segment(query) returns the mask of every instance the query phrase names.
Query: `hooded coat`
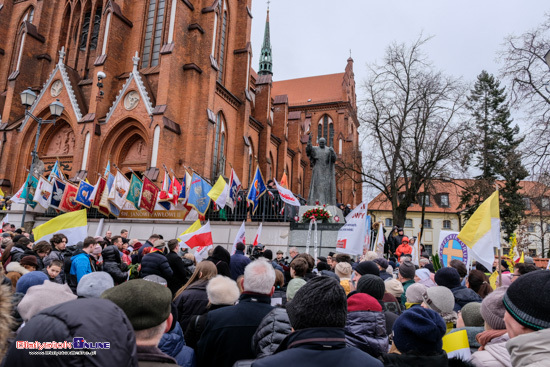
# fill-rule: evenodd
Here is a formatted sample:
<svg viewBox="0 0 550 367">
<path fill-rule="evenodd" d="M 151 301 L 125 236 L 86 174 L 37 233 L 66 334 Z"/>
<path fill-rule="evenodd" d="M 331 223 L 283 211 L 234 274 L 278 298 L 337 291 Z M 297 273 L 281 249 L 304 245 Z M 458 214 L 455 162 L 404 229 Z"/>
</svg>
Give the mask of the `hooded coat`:
<svg viewBox="0 0 550 367">
<path fill-rule="evenodd" d="M 374 357 L 378 357 L 388 350 L 389 341 L 386 332 L 386 320 L 383 312 L 371 311 L 352 311 L 347 314 L 345 330 L 346 338 L 346 343 L 348 346 L 355 347 L 365 352 Z"/>
<path fill-rule="evenodd" d="M 275 308 L 266 315 L 261 322 L 253 337 L 253 347 L 258 358 L 260 358 L 271 355 L 275 352 L 286 336 L 290 334 L 292 330 L 286 309 L 277 307 Z"/>
<path fill-rule="evenodd" d="M 175 324 L 173 330 L 163 334 L 158 346 L 161 351 L 166 354 L 175 359 L 179 366 L 184 367 L 195 367 L 195 355 L 194 350 L 186 345 L 181 327 L 178 322 L 174 320 Z"/>
<path fill-rule="evenodd" d="M 53 366 L 138 366 L 136 342 L 132 325 L 123 311 L 111 301 L 103 299 L 88 298 L 71 301 L 47 308 L 31 318 L 21 330 L 10 347 L 5 360 L 5 365 L 14 367 Z M 76 337 L 82 337 L 88 342 L 110 342 L 110 348 L 97 350 L 95 355 L 31 355 L 28 350 L 16 348 L 16 341 L 36 341 L 40 342 L 65 341 L 72 341 Z"/>
</svg>

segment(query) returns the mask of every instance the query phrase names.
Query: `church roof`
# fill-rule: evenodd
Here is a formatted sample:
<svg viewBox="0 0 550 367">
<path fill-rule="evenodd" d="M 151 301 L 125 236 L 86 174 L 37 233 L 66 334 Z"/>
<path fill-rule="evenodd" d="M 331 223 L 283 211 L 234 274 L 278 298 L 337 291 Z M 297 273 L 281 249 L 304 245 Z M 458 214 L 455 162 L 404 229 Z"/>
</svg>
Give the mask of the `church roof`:
<svg viewBox="0 0 550 367">
<path fill-rule="evenodd" d="M 287 94 L 290 105 L 302 105 L 342 101 L 346 99 L 344 91 L 342 86 L 344 78 L 344 73 L 333 74 L 286 80 L 273 82 L 273 86 L 272 95 L 280 95 Z"/>
</svg>

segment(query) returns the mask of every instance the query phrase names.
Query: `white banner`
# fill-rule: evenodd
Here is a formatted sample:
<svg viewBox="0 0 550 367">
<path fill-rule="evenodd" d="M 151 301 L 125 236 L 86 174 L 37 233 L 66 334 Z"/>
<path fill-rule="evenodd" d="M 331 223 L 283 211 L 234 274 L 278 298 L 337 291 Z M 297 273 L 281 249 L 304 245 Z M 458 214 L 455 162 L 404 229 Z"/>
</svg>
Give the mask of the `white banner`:
<svg viewBox="0 0 550 367">
<path fill-rule="evenodd" d="M 274 179 L 273 178 L 274 183 L 275 183 L 281 199 L 286 203 L 290 205 L 296 206 L 300 206 L 300 204 L 299 200 L 295 197 L 291 191 L 279 185 L 279 183 Z"/>
<path fill-rule="evenodd" d="M 244 220 L 236 236 L 233 244 L 231 253 L 232 255 L 235 254 L 236 250 L 236 247 L 237 243 L 241 242 L 246 245 L 245 234 L 245 222 Z"/>
<path fill-rule="evenodd" d="M 375 252 L 381 257 L 384 255 L 384 247 L 385 243 L 384 230 L 383 223 L 381 222 L 380 221 L 377 235 L 376 242 Z"/>
<path fill-rule="evenodd" d="M 338 232 L 336 252 L 349 254 L 350 255 L 357 255 L 362 254 L 365 243 L 365 231 L 367 211 L 367 202 L 365 201 L 355 208 L 351 213 L 346 216 L 346 223 Z"/>
</svg>

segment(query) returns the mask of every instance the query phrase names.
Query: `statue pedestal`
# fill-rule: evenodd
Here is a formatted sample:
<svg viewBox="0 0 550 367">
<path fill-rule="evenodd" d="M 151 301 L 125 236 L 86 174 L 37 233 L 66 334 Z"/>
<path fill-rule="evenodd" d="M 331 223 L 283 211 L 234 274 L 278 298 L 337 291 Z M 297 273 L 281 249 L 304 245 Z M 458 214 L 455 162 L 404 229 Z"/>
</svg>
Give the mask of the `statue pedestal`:
<svg viewBox="0 0 550 367">
<path fill-rule="evenodd" d="M 327 206 L 323 208 L 328 211 L 331 215 L 331 217 L 326 221 L 323 223 L 338 223 L 334 221 L 334 216 L 338 216 L 340 219 L 339 223 L 345 223 L 344 215 L 343 214 L 342 210 L 341 210 L 334 205 L 327 205 Z M 307 211 L 311 209 L 317 208 L 323 206 L 300 206 L 298 215 L 300 219 L 298 223 L 303 223 L 302 219 L 302 215 Z"/>
</svg>

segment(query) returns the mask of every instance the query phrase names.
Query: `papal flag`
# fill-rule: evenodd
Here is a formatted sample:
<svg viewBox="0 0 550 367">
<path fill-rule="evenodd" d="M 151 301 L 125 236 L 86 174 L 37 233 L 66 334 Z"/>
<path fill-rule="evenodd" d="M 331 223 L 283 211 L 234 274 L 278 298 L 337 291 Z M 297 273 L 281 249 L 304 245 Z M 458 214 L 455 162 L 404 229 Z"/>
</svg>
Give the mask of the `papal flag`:
<svg viewBox="0 0 550 367">
<path fill-rule="evenodd" d="M 143 183 L 135 173 L 132 173 L 132 175 L 127 196 L 126 195 L 126 200 L 131 204 L 138 210 L 140 210 L 140 205 L 139 207 Z"/>
<path fill-rule="evenodd" d="M 29 205 L 33 208 L 35 208 L 37 204 L 38 203 L 33 200 L 38 183 L 38 179 L 33 175 L 29 173 L 22 192 L 21 197 Z"/>
<path fill-rule="evenodd" d="M 192 177 L 192 181 L 188 200 L 188 204 L 197 210 L 198 213 L 204 216 L 209 207 L 210 203 L 210 197 L 207 195 L 210 191 L 212 187 L 205 181 L 201 177 L 194 173 Z"/>
<path fill-rule="evenodd" d="M 216 183 L 208 193 L 208 195 L 221 209 L 225 207 L 228 196 L 228 186 L 224 178 L 220 175 Z"/>
<path fill-rule="evenodd" d="M 139 206 L 149 212 L 149 213 L 153 213 L 159 192 L 159 188 L 150 180 L 144 175 L 142 190 L 141 198 Z"/>
<path fill-rule="evenodd" d="M 119 210 L 122 209 L 126 201 L 126 197 L 130 184 L 127 178 L 119 171 L 117 171 L 113 186 L 109 193 L 109 201 L 116 206 Z"/>
<path fill-rule="evenodd" d="M 81 205 L 76 201 L 76 196 L 78 191 L 78 187 L 68 182 L 67 181 L 63 196 L 63 197 L 59 205 L 59 209 L 63 211 L 68 212 L 76 211 L 81 209 Z"/>
<path fill-rule="evenodd" d="M 226 205 L 230 207 L 232 209 L 234 209 L 238 196 L 238 192 L 240 191 L 241 187 L 241 183 L 234 169 L 232 169 L 230 178 L 229 183 L 229 196 L 226 202 Z"/>
<path fill-rule="evenodd" d="M 64 234 L 68 240 L 67 245 L 74 245 L 83 240 L 87 235 L 87 211 L 84 209 L 60 215 L 33 229 L 35 242 L 44 241 L 49 241 L 55 233 L 59 233 Z"/>
<path fill-rule="evenodd" d="M 53 185 L 52 196 L 50 204 L 50 207 L 52 207 L 56 209 L 59 209 L 59 205 L 60 205 L 63 198 L 63 195 L 66 187 L 66 183 L 56 178 L 54 178 L 52 183 Z"/>
<path fill-rule="evenodd" d="M 45 209 L 49 208 L 52 197 L 53 185 L 48 180 L 43 177 L 40 177 L 35 194 L 33 200 L 39 204 L 39 205 Z"/>
<path fill-rule="evenodd" d="M 442 349 L 446 352 L 449 359 L 453 358 L 460 359 L 464 361 L 468 361 L 471 357 L 471 353 L 468 339 L 468 335 L 466 330 L 460 330 L 455 332 L 444 335 L 442 339 L 443 346 Z"/>
<path fill-rule="evenodd" d="M 492 269 L 492 265 L 495 257 L 494 250 L 495 247 L 500 248 L 500 224 L 499 201 L 499 193 L 497 189 L 488 199 L 483 202 L 469 219 L 458 235 L 459 239 L 468 246 L 474 259 L 480 263 L 488 269 Z"/>
<path fill-rule="evenodd" d="M 92 204 L 92 199 L 91 197 L 94 190 L 94 186 L 90 184 L 85 181 L 80 181 L 77 193 L 75 199 L 75 201 L 79 203 L 88 208 L 90 208 Z"/>
<path fill-rule="evenodd" d="M 263 177 L 258 166 L 257 166 L 255 175 L 253 180 L 250 186 L 248 194 L 247 199 L 252 205 L 252 214 L 254 214 L 258 206 L 260 197 L 267 191 L 267 189 L 264 182 Z"/>
</svg>

